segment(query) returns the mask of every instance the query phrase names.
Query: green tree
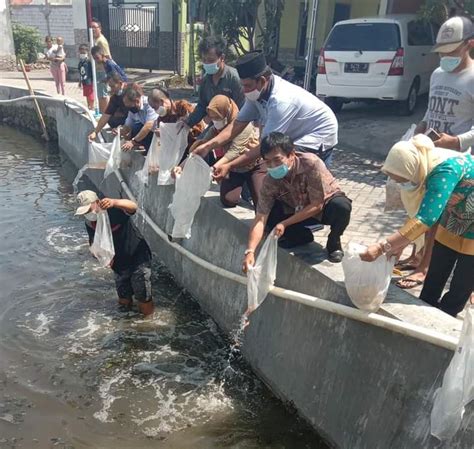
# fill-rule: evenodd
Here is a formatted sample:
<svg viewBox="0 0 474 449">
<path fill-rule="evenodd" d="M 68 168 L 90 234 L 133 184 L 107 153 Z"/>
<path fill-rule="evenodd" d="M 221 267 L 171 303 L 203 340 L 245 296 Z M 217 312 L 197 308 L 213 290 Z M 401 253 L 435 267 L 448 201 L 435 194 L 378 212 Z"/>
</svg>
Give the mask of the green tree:
<svg viewBox="0 0 474 449">
<path fill-rule="evenodd" d="M 42 40 L 36 28 L 23 25 L 19 23 L 13 23 L 12 27 L 15 52 L 17 59 L 22 59 L 25 63 L 30 64 L 36 62 L 38 53 L 42 50 Z"/>
<path fill-rule="evenodd" d="M 285 0 L 228 0 L 224 2 L 220 0 L 202 0 L 206 2 L 205 9 L 208 26 L 208 33 L 219 34 L 223 35 L 226 39 L 230 48 L 238 55 L 261 48 L 269 56 L 275 56 L 277 52 L 281 18 L 285 4 Z M 263 5 L 263 16 L 259 17 L 259 7 Z M 262 32 L 256 36 L 257 29 Z"/>
<path fill-rule="evenodd" d="M 225 37 L 229 45 L 237 54 L 241 54 L 255 50 L 255 34 L 257 21 L 258 9 L 262 0 L 228 0 L 224 2 L 221 0 L 207 0 L 206 5 L 206 15 L 208 19 L 209 32 L 213 34 L 219 34 Z"/>
<path fill-rule="evenodd" d="M 421 9 L 420 13 L 423 18 L 441 23 L 451 16 L 457 15 L 461 15 L 469 17 L 474 21 L 474 0 L 426 0 Z"/>
</svg>

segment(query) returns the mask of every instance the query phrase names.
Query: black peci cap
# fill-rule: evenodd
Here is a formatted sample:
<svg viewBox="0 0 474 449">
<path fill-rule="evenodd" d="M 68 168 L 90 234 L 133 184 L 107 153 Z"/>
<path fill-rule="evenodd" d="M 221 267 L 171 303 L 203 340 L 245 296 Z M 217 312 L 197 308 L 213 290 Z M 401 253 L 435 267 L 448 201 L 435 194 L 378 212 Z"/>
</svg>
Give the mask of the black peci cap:
<svg viewBox="0 0 474 449">
<path fill-rule="evenodd" d="M 236 68 L 241 79 L 250 78 L 254 78 L 258 77 L 262 75 L 268 70 L 268 66 L 263 52 L 258 51 L 254 52 L 251 52 L 242 56 L 237 60 L 236 64 Z"/>
</svg>

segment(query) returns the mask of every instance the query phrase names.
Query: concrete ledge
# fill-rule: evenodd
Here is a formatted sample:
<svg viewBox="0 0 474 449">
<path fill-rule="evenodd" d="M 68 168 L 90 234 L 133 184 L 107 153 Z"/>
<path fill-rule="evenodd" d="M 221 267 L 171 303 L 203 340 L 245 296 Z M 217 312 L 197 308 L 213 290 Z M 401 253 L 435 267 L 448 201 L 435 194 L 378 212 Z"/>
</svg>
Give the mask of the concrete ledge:
<svg viewBox="0 0 474 449">
<path fill-rule="evenodd" d="M 448 445 L 441 445 L 429 434 L 429 421 L 434 393 L 452 356 L 452 352 L 425 342 L 311 307 L 270 296 L 252 316 L 250 326 L 246 329 L 242 351 L 253 368 L 280 398 L 293 404 L 314 427 L 335 446 L 344 449 L 433 449 L 438 448 L 471 449 L 474 439 L 474 411 L 472 407 L 466 412 L 463 428 Z M 223 278 L 213 272 L 204 269 L 174 250 L 137 217 L 137 221 L 155 253 L 164 261 L 179 283 L 198 299 L 201 305 L 223 329 L 230 333 L 236 330 L 247 301 L 245 286 Z M 216 192 L 209 192 L 196 215 L 191 238 L 182 242 L 182 246 L 202 258 L 228 270 L 239 273 L 242 254 L 245 249 L 250 215 L 244 208 L 225 210 L 220 206 Z M 277 282 L 279 286 L 344 304 L 350 304 L 343 286 L 340 268 L 318 259 L 312 260 L 306 251 L 293 255 L 280 249 Z M 381 313 L 392 315 L 411 323 L 433 328 L 448 335 L 459 335 L 460 322 L 435 309 L 423 306 L 405 293 L 393 288 Z M 46 107 L 46 112 L 57 125 L 58 143 L 77 167 L 85 165 L 87 157 L 87 144 L 85 136 L 92 126 L 85 117 L 61 104 Z M 169 231 L 172 222 L 167 207 L 171 200 L 173 187 L 157 187 L 153 176 L 149 187 L 141 190 L 134 172 L 143 165 L 143 156 L 134 153 L 122 169 L 123 176 L 143 207 L 162 230 Z M 108 196 L 126 196 L 115 176 L 102 183 L 102 171 L 92 170 L 87 174 Z M 0 87 L 0 98 L 24 95 L 24 91 Z M 13 106 L 0 106 L 0 117 L 14 113 Z"/>
</svg>

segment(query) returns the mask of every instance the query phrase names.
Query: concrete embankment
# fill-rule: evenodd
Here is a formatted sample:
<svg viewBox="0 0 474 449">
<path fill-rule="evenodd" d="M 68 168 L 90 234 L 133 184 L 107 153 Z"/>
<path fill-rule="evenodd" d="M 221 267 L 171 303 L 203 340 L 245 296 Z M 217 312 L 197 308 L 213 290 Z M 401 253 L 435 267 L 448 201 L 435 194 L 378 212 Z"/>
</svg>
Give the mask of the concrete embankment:
<svg viewBox="0 0 474 449">
<path fill-rule="evenodd" d="M 246 329 L 242 351 L 253 368 L 278 396 L 292 404 L 329 441 L 341 449 L 432 449 L 436 448 L 467 449 L 474 445 L 474 414 L 471 407 L 467 412 L 463 427 L 454 440 L 443 446 L 430 436 L 429 421 L 434 393 L 453 354 L 452 347 L 460 329 L 460 322 L 433 309 L 395 288 L 391 288 L 387 302 L 378 313 L 407 327 L 433 329 L 444 335 L 433 343 L 430 338 L 420 339 L 393 326 L 388 329 L 363 320 L 361 314 L 343 314 L 350 304 L 343 285 L 340 267 L 321 261 L 320 254 L 308 262 L 307 254 L 292 254 L 279 249 L 277 286 L 336 303 L 341 308 L 334 311 L 270 295 L 250 319 L 250 326 Z M 230 333 L 237 329 L 247 301 L 245 285 L 224 277 L 185 256 L 160 237 L 147 222 L 138 217 L 137 221 L 156 254 L 164 261 L 179 283 L 188 290 L 223 329 Z M 233 273 L 239 273 L 252 213 L 240 207 L 230 211 L 222 209 L 216 192 L 209 192 L 196 215 L 191 238 L 180 243 L 182 247 L 204 260 Z M 89 119 L 62 103 L 48 103 L 44 109 L 50 121 L 50 126 L 56 129 L 59 146 L 79 169 L 87 162 L 87 142 L 85 137 L 91 128 Z M 159 228 L 168 233 L 172 223 L 168 208 L 173 192 L 173 186 L 157 187 L 154 176 L 149 186 L 142 191 L 134 174 L 143 164 L 143 156 L 135 154 L 122 166 L 121 172 L 129 188 L 139 199 L 143 208 Z M 0 106 L 0 117 L 19 127 L 27 123 L 30 130 L 34 131 L 34 111 L 31 104 L 24 102 Z M 124 186 L 112 175 L 99 188 L 106 194 L 112 196 L 126 196 Z M 15 98 L 27 94 L 24 90 L 0 86 L 0 99 Z M 89 171 L 88 175 L 98 187 L 102 179 L 102 172 Z"/>
</svg>

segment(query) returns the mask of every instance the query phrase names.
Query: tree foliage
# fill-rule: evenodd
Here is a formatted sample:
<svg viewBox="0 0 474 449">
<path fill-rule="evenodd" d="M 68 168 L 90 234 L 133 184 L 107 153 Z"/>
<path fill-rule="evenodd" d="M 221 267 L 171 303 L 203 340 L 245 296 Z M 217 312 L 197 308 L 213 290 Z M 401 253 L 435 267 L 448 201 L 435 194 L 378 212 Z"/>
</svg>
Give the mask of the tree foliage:
<svg viewBox="0 0 474 449">
<path fill-rule="evenodd" d="M 448 18 L 455 15 L 460 15 L 469 17 L 474 21 L 474 0 L 426 0 L 420 11 L 422 17 L 429 20 L 433 20 L 438 23 L 442 23 Z"/>
<path fill-rule="evenodd" d="M 42 49 L 42 40 L 36 28 L 23 25 L 19 23 L 13 23 L 12 27 L 15 52 L 17 59 L 22 59 L 25 63 L 30 64 L 36 62 L 38 54 Z"/>
<path fill-rule="evenodd" d="M 274 55 L 277 51 L 281 17 L 286 0 L 225 0 L 204 0 L 206 15 L 210 33 L 223 35 L 227 40 L 228 44 L 237 54 L 241 54 L 261 48 L 267 55 Z M 263 16 L 259 18 L 259 9 L 263 5 Z M 256 36 L 257 28 L 262 31 Z"/>
<path fill-rule="evenodd" d="M 258 9 L 262 0 L 227 0 L 224 2 L 221 0 L 207 0 L 206 13 L 210 27 L 209 31 L 213 34 L 219 34 L 225 37 L 229 45 L 235 50 L 237 54 L 242 54 L 255 49 L 255 34 Z"/>
</svg>

